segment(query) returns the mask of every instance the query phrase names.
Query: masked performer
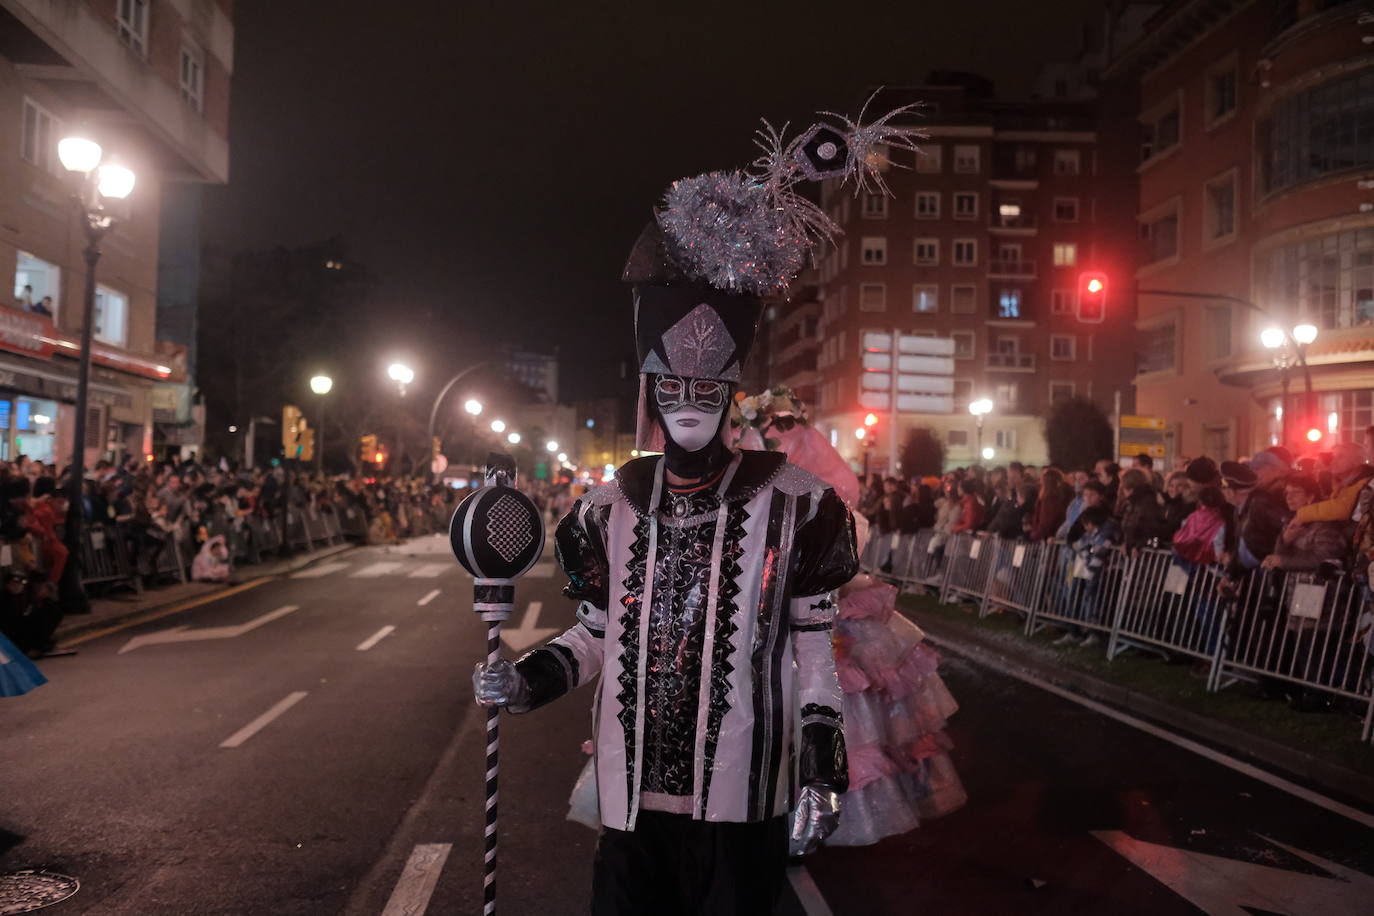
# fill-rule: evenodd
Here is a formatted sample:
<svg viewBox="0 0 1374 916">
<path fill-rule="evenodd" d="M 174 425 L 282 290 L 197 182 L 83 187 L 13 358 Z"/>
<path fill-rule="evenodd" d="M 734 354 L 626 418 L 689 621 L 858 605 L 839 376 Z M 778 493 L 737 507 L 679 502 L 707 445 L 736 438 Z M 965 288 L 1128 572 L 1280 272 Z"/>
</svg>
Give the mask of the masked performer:
<svg viewBox="0 0 1374 916">
<path fill-rule="evenodd" d="M 947 719 L 959 708 L 937 671 L 940 656 L 924 642 L 922 630 L 895 609 L 896 588 L 861 574 L 841 588 L 834 643 L 839 679 L 843 690 L 849 786 L 840 803 L 845 814 L 837 830 L 825 839 L 826 845 L 865 845 L 917 828 L 922 820 L 944 815 L 962 806 L 968 799 L 948 753 L 953 744 L 943 730 Z M 852 509 L 861 491 L 853 469 L 808 421 L 802 404 L 788 388 L 780 387 L 738 401 L 735 439 L 742 448 L 764 447 L 786 453 L 789 461 L 823 478 Z M 865 519 L 855 515 L 860 552 L 868 533 Z"/>
<path fill-rule="evenodd" d="M 579 601 L 578 625 L 511 665 L 479 666 L 473 680 L 478 702 L 525 713 L 601 676 L 593 712 L 595 770 L 602 826 L 593 875 L 593 914 L 762 914 L 772 910 L 789 852 L 812 850 L 836 826 L 847 774 L 839 689 L 831 644 L 836 589 L 858 571 L 850 511 L 827 484 L 774 453 L 727 447 L 728 409 L 761 314 L 761 297 L 781 292 L 810 258 L 812 243 L 836 229 L 823 212 L 792 189 L 801 180 L 854 178 L 861 187 L 883 187 L 877 169 L 882 144 L 910 146 L 909 131 L 886 127 L 890 114 L 873 125 L 817 124 L 787 144 L 771 129 L 760 136 L 766 153 L 749 172 L 712 173 L 676 182 L 632 251 L 624 278 L 632 287 L 640 374 L 639 449 L 664 453 L 635 459 L 578 501 L 556 530 L 557 558 L 570 579 L 566 594 Z"/>
</svg>

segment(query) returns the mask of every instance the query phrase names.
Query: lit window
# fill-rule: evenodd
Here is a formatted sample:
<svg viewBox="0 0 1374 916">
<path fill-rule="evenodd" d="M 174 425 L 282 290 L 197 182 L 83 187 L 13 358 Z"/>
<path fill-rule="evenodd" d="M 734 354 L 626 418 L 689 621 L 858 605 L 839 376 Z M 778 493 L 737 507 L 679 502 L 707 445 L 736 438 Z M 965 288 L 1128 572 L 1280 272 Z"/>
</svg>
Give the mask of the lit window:
<svg viewBox="0 0 1374 916">
<path fill-rule="evenodd" d="M 149 0 L 117 0 L 116 9 L 116 32 L 121 41 L 141 56 L 146 56 L 147 50 Z"/>
<path fill-rule="evenodd" d="M 1051 360 L 1072 360 L 1076 359 L 1076 337 L 1069 335 L 1051 335 Z"/>
<path fill-rule="evenodd" d="M 998 318 L 1005 319 L 1017 319 L 1021 317 L 1021 309 L 1022 291 L 1018 288 L 1001 288 L 999 293 L 998 306 Z"/>
<path fill-rule="evenodd" d="M 915 216 L 919 219 L 937 219 L 940 215 L 940 194 L 936 192 L 917 192 L 915 200 Z"/>
<path fill-rule="evenodd" d="M 180 95 L 195 112 L 202 112 L 204 103 L 204 71 L 203 58 L 199 49 L 189 44 L 185 44 L 181 47 L 179 72 L 180 80 Z"/>
<path fill-rule="evenodd" d="M 914 250 L 913 259 L 916 266 L 939 266 L 939 240 L 932 238 L 917 238 L 914 243 Z"/>
<path fill-rule="evenodd" d="M 1077 261 L 1075 243 L 1056 243 L 1053 248 L 1054 263 L 1056 267 L 1072 267 L 1076 265 Z"/>
<path fill-rule="evenodd" d="M 861 242 L 861 263 L 865 266 L 884 266 L 887 262 L 886 237 L 862 237 Z"/>
<path fill-rule="evenodd" d="M 17 254 L 17 264 L 14 279 L 14 303 L 16 307 L 41 314 L 46 310 L 55 318 L 60 300 L 60 267 L 21 250 Z"/>
<path fill-rule="evenodd" d="M 920 313 L 932 313 L 938 311 L 938 286 L 933 284 L 915 284 L 913 288 L 913 311 Z"/>
<path fill-rule="evenodd" d="M 975 145 L 955 145 L 954 150 L 954 172 L 959 173 L 977 173 L 980 169 L 980 148 Z"/>
<path fill-rule="evenodd" d="M 953 263 L 957 266 L 977 266 L 977 239 L 954 239 L 953 244 Z"/>
<path fill-rule="evenodd" d="M 1081 168 L 1081 155 L 1079 150 L 1071 149 L 1055 149 L 1054 154 L 1053 166 L 1055 175 L 1079 175 Z"/>
<path fill-rule="evenodd" d="M 121 346 L 125 345 L 127 340 L 128 296 L 103 285 L 97 285 L 95 297 L 95 315 L 92 333 L 96 339 L 108 343 Z"/>
</svg>

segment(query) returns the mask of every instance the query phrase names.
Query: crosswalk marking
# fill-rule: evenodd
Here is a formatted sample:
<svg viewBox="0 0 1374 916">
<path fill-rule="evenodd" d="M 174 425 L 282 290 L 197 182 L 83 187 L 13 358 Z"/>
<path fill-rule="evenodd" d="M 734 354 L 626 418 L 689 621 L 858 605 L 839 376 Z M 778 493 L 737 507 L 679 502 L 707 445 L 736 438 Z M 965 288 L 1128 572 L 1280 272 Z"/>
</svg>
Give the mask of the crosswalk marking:
<svg viewBox="0 0 1374 916">
<path fill-rule="evenodd" d="M 428 563 L 420 566 L 413 570 L 408 574 L 410 578 L 435 578 L 454 568 L 456 564 L 450 563 Z"/>
<path fill-rule="evenodd" d="M 351 578 L 374 578 L 392 574 L 406 565 L 395 561 L 378 561 L 351 574 Z"/>
<path fill-rule="evenodd" d="M 438 596 L 442 592 L 438 589 L 433 589 L 417 601 L 417 606 L 426 606 Z"/>
<path fill-rule="evenodd" d="M 290 578 L 297 579 L 307 579 L 324 577 L 347 568 L 351 565 L 345 562 L 332 562 L 311 567 L 291 574 Z"/>
<path fill-rule="evenodd" d="M 408 860 L 381 916 L 420 916 L 426 911 L 444 866 L 452 848 L 452 844 L 422 844 L 416 846 Z"/>
</svg>

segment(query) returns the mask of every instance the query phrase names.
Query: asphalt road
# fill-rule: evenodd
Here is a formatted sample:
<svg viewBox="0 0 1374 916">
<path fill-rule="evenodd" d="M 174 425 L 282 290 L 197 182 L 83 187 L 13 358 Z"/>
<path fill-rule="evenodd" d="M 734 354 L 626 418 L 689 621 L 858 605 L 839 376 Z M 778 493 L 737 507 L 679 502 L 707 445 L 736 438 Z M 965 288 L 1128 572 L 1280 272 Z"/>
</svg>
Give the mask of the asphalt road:
<svg viewBox="0 0 1374 916">
<path fill-rule="evenodd" d="M 436 537 L 395 548 L 360 548 L 216 602 L 84 643 L 78 656 L 43 662 L 51 683 L 24 698 L 0 702 L 0 873 L 41 864 L 81 878 L 81 892 L 46 912 L 57 914 L 472 914 L 480 912 L 483 716 L 472 704 L 468 672 L 484 651 L 484 628 L 471 612 L 471 583 Z M 966 809 L 875 847 L 826 850 L 809 860 L 783 907 L 784 914 L 1033 913 L 1341 913 L 1349 900 L 1374 900 L 1374 818 L 1362 824 L 1061 698 L 951 658 L 946 677 L 963 707 L 950 729 L 971 802 Z M 568 792 L 585 759 L 578 748 L 589 735 L 589 691 L 525 717 L 503 717 L 500 894 L 503 913 L 585 913 L 595 833 L 565 819 Z M 519 588 L 512 638 L 521 648 L 573 621 L 549 558 Z"/>
</svg>

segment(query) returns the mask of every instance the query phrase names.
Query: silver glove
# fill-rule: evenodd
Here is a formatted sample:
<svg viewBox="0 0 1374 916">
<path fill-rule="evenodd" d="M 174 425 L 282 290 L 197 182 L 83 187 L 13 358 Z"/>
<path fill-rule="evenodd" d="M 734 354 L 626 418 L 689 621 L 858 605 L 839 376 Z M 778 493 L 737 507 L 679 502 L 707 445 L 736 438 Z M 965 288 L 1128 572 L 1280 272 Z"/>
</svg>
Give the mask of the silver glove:
<svg viewBox="0 0 1374 916">
<path fill-rule="evenodd" d="M 839 823 L 840 794 L 825 786 L 813 785 L 802 788 L 792 815 L 789 849 L 790 855 L 799 856 L 813 853 L 823 840 L 835 830 Z"/>
<path fill-rule="evenodd" d="M 513 663 L 506 659 L 498 659 L 494 664 L 479 663 L 475 666 L 472 679 L 475 699 L 478 705 L 488 707 L 505 707 L 514 712 L 520 712 L 527 708 L 529 700 L 529 689 L 526 680 L 518 671 Z"/>
</svg>

